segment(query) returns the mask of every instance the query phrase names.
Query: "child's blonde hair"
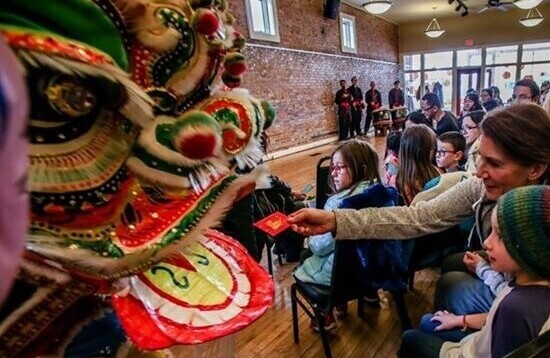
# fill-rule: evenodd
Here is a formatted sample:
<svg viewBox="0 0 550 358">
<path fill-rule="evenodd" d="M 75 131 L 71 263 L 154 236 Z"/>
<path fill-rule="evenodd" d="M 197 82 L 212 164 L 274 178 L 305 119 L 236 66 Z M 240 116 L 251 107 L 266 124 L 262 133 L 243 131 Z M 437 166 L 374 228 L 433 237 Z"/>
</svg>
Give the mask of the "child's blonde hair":
<svg viewBox="0 0 550 358">
<path fill-rule="evenodd" d="M 335 153 L 339 152 L 348 168 L 351 181 L 351 188 L 355 187 L 359 183 L 366 180 L 370 181 L 371 183 L 380 182 L 379 167 L 379 161 L 377 153 L 371 145 L 365 141 L 351 140 L 342 144 L 335 149 L 332 154 L 330 164 L 333 165 L 333 157 Z M 336 192 L 332 176 L 329 174 L 328 182 L 331 189 Z"/>
</svg>

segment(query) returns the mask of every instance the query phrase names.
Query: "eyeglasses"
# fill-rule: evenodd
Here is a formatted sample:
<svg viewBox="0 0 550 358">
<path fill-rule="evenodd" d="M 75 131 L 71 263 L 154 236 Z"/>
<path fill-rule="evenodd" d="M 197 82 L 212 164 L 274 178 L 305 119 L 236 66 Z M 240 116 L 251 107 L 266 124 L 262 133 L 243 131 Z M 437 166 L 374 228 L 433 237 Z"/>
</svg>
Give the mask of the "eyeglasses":
<svg viewBox="0 0 550 358">
<path fill-rule="evenodd" d="M 512 99 L 515 100 L 523 101 L 524 100 L 531 100 L 532 98 L 532 96 L 521 95 L 517 96 L 516 95 L 512 95 Z"/>
<path fill-rule="evenodd" d="M 421 110 L 425 112 L 430 110 L 435 107 L 433 106 L 431 106 L 427 108 L 422 108 L 421 106 Z"/>
<path fill-rule="evenodd" d="M 437 150 L 436 152 L 436 156 L 443 156 L 447 154 L 448 153 L 456 153 L 456 151 L 444 150 Z"/>
<path fill-rule="evenodd" d="M 339 172 L 343 170 L 348 168 L 348 166 L 346 165 L 331 165 L 330 168 L 330 172 Z"/>
<path fill-rule="evenodd" d="M 478 127 L 476 124 L 475 126 L 463 125 L 462 127 L 462 131 L 467 131 L 472 130 L 478 128 Z"/>
</svg>

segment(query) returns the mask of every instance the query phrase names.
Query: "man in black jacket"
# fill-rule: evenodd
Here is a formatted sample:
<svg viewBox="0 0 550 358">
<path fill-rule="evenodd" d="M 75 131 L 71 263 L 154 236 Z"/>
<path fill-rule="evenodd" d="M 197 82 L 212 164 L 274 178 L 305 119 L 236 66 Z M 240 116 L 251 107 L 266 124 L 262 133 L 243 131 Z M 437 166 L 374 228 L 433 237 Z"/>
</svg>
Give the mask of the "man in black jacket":
<svg viewBox="0 0 550 358">
<path fill-rule="evenodd" d="M 438 136 L 446 132 L 455 131 L 461 132 L 460 131 L 456 117 L 451 113 L 447 111 L 442 110 L 440 101 L 438 96 L 434 93 L 426 93 L 422 98 L 421 105 L 421 109 L 426 118 L 432 120 L 437 124 L 435 129 Z"/>
<path fill-rule="evenodd" d="M 394 88 L 391 89 L 388 94 L 388 98 L 389 108 L 391 109 L 395 107 L 399 107 L 404 106 L 405 102 L 404 92 L 400 89 L 400 82 L 401 81 L 397 80 L 393 83 L 394 87 Z"/>
<path fill-rule="evenodd" d="M 367 105 L 364 132 L 365 136 L 368 132 L 369 128 L 372 121 L 372 111 L 377 109 L 381 107 L 382 103 L 381 93 L 376 89 L 376 81 L 371 81 L 370 85 L 370 89 L 366 92 L 365 97 L 365 101 Z"/>
<path fill-rule="evenodd" d="M 352 97 L 352 103 L 351 112 L 352 122 L 350 128 L 350 135 L 352 138 L 356 135 L 360 135 L 360 125 L 362 113 L 363 107 L 364 109 L 363 94 L 361 88 L 357 84 L 357 77 L 353 76 L 351 80 L 352 84 L 348 89 L 348 90 Z"/>
<path fill-rule="evenodd" d="M 347 139 L 351 122 L 351 115 L 352 97 L 350 93 L 346 87 L 346 80 L 340 80 L 340 84 L 341 88 L 336 92 L 335 99 L 334 103 L 338 106 L 339 130 L 339 140 L 341 141 Z"/>
</svg>

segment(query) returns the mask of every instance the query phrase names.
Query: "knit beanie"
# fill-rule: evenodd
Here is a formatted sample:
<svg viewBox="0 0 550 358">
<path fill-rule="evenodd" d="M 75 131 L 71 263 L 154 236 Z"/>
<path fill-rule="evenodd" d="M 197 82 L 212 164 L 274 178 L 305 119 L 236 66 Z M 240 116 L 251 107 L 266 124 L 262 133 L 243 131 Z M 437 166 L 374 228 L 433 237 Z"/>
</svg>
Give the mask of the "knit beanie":
<svg viewBox="0 0 550 358">
<path fill-rule="evenodd" d="M 512 190 L 501 197 L 498 203 L 497 216 L 501 237 L 509 254 L 524 271 L 538 278 L 550 278 L 550 186 L 538 185 L 536 186 L 527 186 Z"/>
</svg>

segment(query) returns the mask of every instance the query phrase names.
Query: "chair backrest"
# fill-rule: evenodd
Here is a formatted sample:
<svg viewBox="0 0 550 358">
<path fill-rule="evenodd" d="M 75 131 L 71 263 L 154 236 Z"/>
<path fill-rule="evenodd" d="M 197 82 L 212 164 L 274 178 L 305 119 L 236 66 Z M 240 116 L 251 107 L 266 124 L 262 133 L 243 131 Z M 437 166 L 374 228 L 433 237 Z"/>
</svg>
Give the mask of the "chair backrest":
<svg viewBox="0 0 550 358">
<path fill-rule="evenodd" d="M 331 157 L 327 156 L 319 159 L 316 169 L 316 209 L 323 209 L 326 202 L 328 198 L 328 195 L 331 191 L 328 184 L 328 177 L 330 173 L 330 168 L 329 166 Z"/>
<path fill-rule="evenodd" d="M 546 332 L 530 341 L 512 352 L 508 354 L 502 358 L 545 358 L 550 357 L 550 331 L 546 331 Z"/>
</svg>

